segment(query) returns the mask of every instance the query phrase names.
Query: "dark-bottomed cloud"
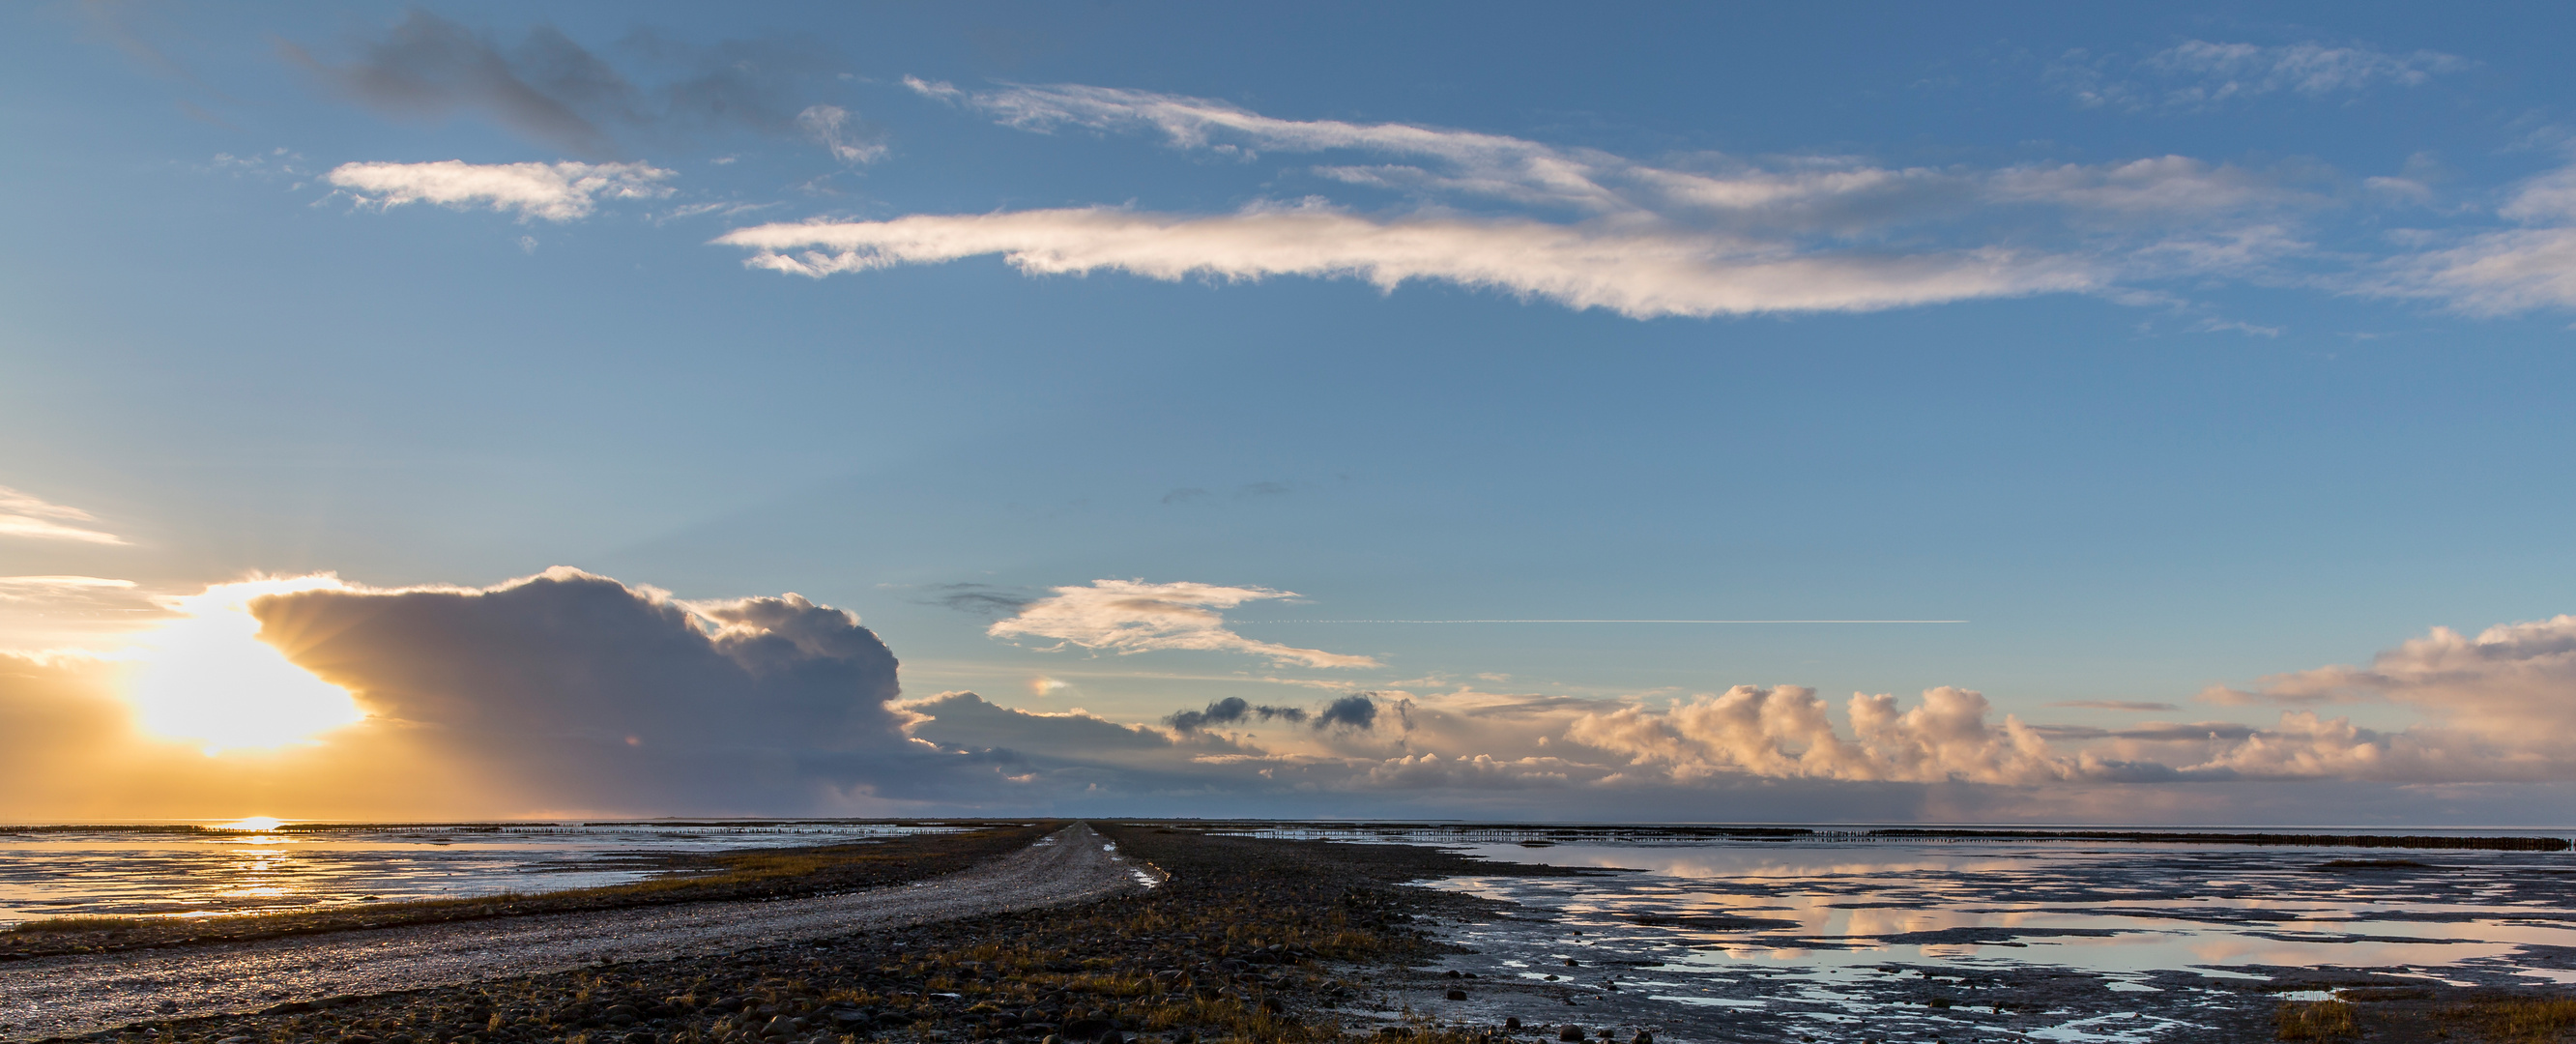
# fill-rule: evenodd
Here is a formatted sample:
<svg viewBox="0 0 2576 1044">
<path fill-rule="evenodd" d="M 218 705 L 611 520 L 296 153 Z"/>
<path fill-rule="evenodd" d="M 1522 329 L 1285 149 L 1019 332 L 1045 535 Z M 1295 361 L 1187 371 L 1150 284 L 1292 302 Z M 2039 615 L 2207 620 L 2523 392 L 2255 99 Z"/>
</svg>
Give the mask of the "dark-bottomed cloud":
<svg viewBox="0 0 2576 1044">
<path fill-rule="evenodd" d="M 810 45 L 781 41 L 732 40 L 700 47 L 640 32 L 624 46 L 647 63 L 686 70 L 655 86 L 639 85 L 604 58 L 547 24 L 531 28 L 517 46 L 504 46 L 492 35 L 416 8 L 344 62 L 330 62 L 297 43 L 280 42 L 281 56 L 312 73 L 341 96 L 387 116 L 439 120 L 458 113 L 480 115 L 525 140 L 591 159 L 615 158 L 632 152 L 637 139 L 652 140 L 686 133 L 744 129 L 768 135 L 810 137 L 844 162 L 865 162 L 878 152 L 866 125 L 841 108 L 798 101 L 799 81 L 832 70 L 831 57 Z"/>
</svg>

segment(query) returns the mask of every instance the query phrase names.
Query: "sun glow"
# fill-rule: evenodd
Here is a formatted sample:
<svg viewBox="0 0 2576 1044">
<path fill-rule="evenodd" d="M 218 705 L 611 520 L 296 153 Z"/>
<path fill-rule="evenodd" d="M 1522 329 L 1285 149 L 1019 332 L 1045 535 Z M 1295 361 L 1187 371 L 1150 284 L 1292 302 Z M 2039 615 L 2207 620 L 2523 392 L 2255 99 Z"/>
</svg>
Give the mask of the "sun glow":
<svg viewBox="0 0 2576 1044">
<path fill-rule="evenodd" d="M 285 820 L 269 816 L 252 816 L 236 821 L 212 825 L 213 829 L 255 832 L 273 832 L 285 823 Z"/>
<path fill-rule="evenodd" d="M 279 650 L 258 638 L 262 624 L 249 612 L 248 603 L 258 596 L 343 587 L 335 576 L 309 576 L 212 585 L 202 594 L 168 599 L 168 604 L 183 615 L 147 637 L 134 654 L 138 663 L 126 690 L 142 728 L 160 736 L 199 741 L 210 754 L 223 750 L 273 748 L 306 741 L 323 732 L 357 722 L 364 717 L 348 692 L 325 682 L 289 661 Z"/>
</svg>

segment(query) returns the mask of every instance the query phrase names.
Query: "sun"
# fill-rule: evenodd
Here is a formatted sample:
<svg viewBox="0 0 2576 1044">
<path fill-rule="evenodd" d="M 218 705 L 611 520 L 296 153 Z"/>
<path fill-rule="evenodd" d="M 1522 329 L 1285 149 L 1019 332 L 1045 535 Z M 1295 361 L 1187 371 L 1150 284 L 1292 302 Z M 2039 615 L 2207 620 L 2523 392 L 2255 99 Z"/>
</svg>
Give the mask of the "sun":
<svg viewBox="0 0 2576 1044">
<path fill-rule="evenodd" d="M 267 816 L 254 816 L 235 821 L 211 825 L 213 829 L 265 833 L 275 831 L 287 821 L 275 817 Z"/>
<path fill-rule="evenodd" d="M 307 741 L 318 734 L 360 721 L 364 716 L 349 694 L 299 667 L 258 637 L 262 623 L 248 611 L 248 603 L 258 596 L 342 587 L 335 577 L 314 576 L 212 585 L 202 594 L 171 599 L 168 604 L 182 615 L 146 637 L 132 655 L 137 664 L 125 692 L 141 726 L 155 735 L 197 741 L 210 754 L 226 750 L 269 749 Z"/>
</svg>

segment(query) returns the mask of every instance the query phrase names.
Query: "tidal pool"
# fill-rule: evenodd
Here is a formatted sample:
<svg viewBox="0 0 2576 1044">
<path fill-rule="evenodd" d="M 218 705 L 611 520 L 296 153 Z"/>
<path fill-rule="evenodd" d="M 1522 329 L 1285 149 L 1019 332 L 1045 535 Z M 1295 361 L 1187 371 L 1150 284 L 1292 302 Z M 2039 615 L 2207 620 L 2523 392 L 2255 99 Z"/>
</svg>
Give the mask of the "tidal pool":
<svg viewBox="0 0 2576 1044">
<path fill-rule="evenodd" d="M 1567 1019 L 1659 1027 L 1659 1039 L 2031 1039 L 2115 1041 L 2220 1039 L 2261 1028 L 2278 1002 L 2329 998 L 2333 984 L 2551 985 L 2576 983 L 2576 859 L 2564 853 L 2071 841 L 1889 839 L 1831 832 L 1786 839 L 1671 838 L 1641 827 L 1632 836 L 1526 846 L 1490 829 L 1262 830 L 1263 834 L 1433 844 L 1498 861 L 1604 869 L 1578 877 L 1461 876 L 1432 884 L 1521 905 L 1512 918 L 1442 925 L 1443 937 L 1473 951 L 1442 963 L 1479 980 L 1474 1001 L 1447 1004 L 1430 994 L 1419 1005 L 1447 1015 Z"/>
</svg>

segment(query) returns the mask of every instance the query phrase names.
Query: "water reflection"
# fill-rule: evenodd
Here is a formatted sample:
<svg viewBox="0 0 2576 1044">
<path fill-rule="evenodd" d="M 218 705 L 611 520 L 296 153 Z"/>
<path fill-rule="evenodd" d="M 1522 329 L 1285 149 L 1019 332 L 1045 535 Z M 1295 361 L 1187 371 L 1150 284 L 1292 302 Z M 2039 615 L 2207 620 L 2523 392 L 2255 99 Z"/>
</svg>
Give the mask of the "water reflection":
<svg viewBox="0 0 2576 1044">
<path fill-rule="evenodd" d="M 0 832 L 0 925 L 63 916 L 186 916 L 265 912 L 366 901 L 401 901 L 599 886 L 635 881 L 656 871 L 659 856 L 673 852 L 843 842 L 949 828 L 867 823 L 785 823 L 756 826 L 674 823 L 593 825 L 581 823 L 285 829 L 274 820 L 241 820 L 207 831 L 138 827 Z"/>
<path fill-rule="evenodd" d="M 1992 1034 L 2067 1041 L 2206 1040 L 2268 1035 L 2275 975 L 2323 966 L 2462 985 L 2576 983 L 2576 860 L 2564 854 L 1987 840 L 1664 840 L 1643 829 L 1634 838 L 1528 847 L 1497 831 L 1302 828 L 1261 833 L 1436 845 L 1499 861 L 1635 870 L 1557 879 L 1494 875 L 1453 878 L 1438 885 L 1524 905 L 1520 918 L 1449 925 L 1443 934 L 1472 951 L 1448 962 L 1461 971 L 1517 982 L 1564 1003 L 1671 1030 L 1674 1039 L 1988 1039 Z"/>
<path fill-rule="evenodd" d="M 2054 843 L 1926 842 L 1821 843 L 1810 846 L 1716 841 L 1676 848 L 1649 844 L 1561 845 L 1537 850 L 1504 843 L 1463 846 L 1467 852 L 1494 860 L 1637 869 L 1644 873 L 1575 878 L 1468 877 L 1448 886 L 1555 909 L 1570 927 L 1689 948 L 1696 963 L 1762 962 L 1812 965 L 2046 963 L 2110 972 L 2258 965 L 2438 967 L 2505 960 L 2528 947 L 2576 947 L 2576 907 L 2566 885 L 2571 862 L 2560 854 L 2447 852 L 2410 859 L 2355 860 L 2347 851 Z M 2557 980 L 2563 973 L 2532 966 L 2523 974 Z"/>
</svg>

